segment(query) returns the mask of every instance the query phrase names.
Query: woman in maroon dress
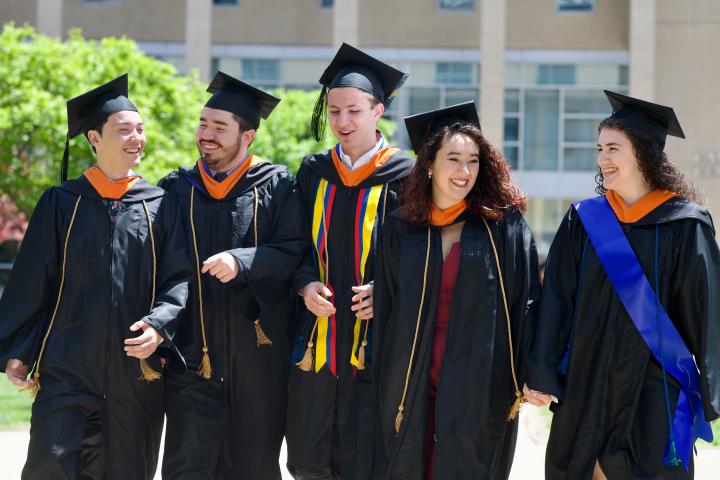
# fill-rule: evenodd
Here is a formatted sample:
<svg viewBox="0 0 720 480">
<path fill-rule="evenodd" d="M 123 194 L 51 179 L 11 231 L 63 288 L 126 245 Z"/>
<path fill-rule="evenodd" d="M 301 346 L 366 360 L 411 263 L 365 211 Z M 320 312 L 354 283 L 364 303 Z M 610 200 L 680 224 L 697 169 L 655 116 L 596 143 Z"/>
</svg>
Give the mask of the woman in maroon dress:
<svg viewBox="0 0 720 480">
<path fill-rule="evenodd" d="M 522 397 L 525 358 L 539 290 L 536 250 L 532 236 L 521 214 L 526 205 L 524 197 L 511 182 L 508 168 L 500 153 L 482 137 L 474 102 L 405 118 L 413 147 L 418 154 L 416 167 L 406 181 L 405 206 L 389 215 L 383 229 L 375 286 L 375 304 L 373 364 L 377 381 L 377 396 L 383 439 L 378 442 L 379 476 L 396 479 L 444 478 L 507 479 L 513 456 L 517 427 L 515 419 Z"/>
</svg>

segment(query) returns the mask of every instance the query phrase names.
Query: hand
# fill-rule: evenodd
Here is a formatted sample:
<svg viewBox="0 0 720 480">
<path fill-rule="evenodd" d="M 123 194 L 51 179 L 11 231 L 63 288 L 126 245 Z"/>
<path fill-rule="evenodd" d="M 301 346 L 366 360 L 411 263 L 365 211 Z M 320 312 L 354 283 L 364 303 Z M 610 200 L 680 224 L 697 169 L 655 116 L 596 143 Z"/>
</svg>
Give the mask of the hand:
<svg viewBox="0 0 720 480">
<path fill-rule="evenodd" d="M 30 388 L 34 384 L 33 379 L 27 380 L 27 376 L 29 371 L 29 367 L 21 362 L 19 359 L 8 359 L 5 369 L 6 374 L 9 380 L 14 385 L 23 388 Z"/>
<path fill-rule="evenodd" d="M 130 331 L 135 332 L 142 329 L 143 333 L 138 337 L 126 339 L 124 342 L 125 346 L 124 349 L 127 353 L 127 355 L 141 359 L 147 358 L 154 353 L 157 347 L 164 339 L 160 336 L 154 328 L 144 321 L 137 321 L 130 327 Z"/>
<path fill-rule="evenodd" d="M 369 319 L 373 317 L 373 283 L 360 286 L 353 286 L 352 290 L 357 294 L 352 297 L 353 305 L 350 309 L 356 312 L 356 316 L 361 319 Z"/>
<path fill-rule="evenodd" d="M 523 393 L 527 401 L 531 404 L 538 407 L 543 407 L 547 405 L 552 401 L 557 401 L 557 398 L 553 395 L 544 393 L 531 389 L 524 383 L 523 389 Z"/>
<path fill-rule="evenodd" d="M 303 298 L 306 308 L 315 315 L 319 317 L 326 317 L 335 314 L 336 310 L 332 303 L 325 298 L 332 297 L 332 293 L 323 283 L 315 281 L 307 284 L 302 289 L 300 293 Z"/>
<path fill-rule="evenodd" d="M 210 257 L 203 262 L 201 273 L 208 273 L 216 278 L 223 283 L 226 283 L 235 278 L 238 274 L 240 268 L 237 260 L 229 252 L 221 252 Z"/>
</svg>

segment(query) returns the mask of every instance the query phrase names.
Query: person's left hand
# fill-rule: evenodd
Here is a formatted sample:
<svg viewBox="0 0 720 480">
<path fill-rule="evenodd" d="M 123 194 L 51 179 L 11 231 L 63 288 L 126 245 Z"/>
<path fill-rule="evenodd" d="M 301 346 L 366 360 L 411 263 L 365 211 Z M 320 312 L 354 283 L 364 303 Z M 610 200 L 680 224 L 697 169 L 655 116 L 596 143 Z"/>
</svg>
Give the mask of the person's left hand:
<svg viewBox="0 0 720 480">
<path fill-rule="evenodd" d="M 130 331 L 135 332 L 142 329 L 143 333 L 137 337 L 126 339 L 124 342 L 125 346 L 124 349 L 128 355 L 140 359 L 145 359 L 154 353 L 158 346 L 163 340 L 162 336 L 151 326 L 146 321 L 137 321 L 130 327 Z"/>
<path fill-rule="evenodd" d="M 352 297 L 353 305 L 350 309 L 356 312 L 357 317 L 361 319 L 369 319 L 373 317 L 373 283 L 360 286 L 353 286 L 352 290 L 357 294 Z"/>
<path fill-rule="evenodd" d="M 233 279 L 238 275 L 239 269 L 238 261 L 229 252 L 221 252 L 210 257 L 203 262 L 201 273 L 208 273 L 216 278 L 223 283 L 227 283 Z"/>
<path fill-rule="evenodd" d="M 547 405 L 552 401 L 558 401 L 553 395 L 541 392 L 531 389 L 525 384 L 523 387 L 523 394 L 528 402 L 533 405 L 539 407 L 543 407 Z"/>
</svg>

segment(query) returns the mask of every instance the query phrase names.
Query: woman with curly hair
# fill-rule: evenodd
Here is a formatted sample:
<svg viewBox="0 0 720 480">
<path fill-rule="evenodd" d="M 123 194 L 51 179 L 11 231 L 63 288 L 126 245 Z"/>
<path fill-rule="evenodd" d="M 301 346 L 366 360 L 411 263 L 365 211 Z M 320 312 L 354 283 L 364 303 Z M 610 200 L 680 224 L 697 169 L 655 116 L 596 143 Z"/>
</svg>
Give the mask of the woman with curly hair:
<svg viewBox="0 0 720 480">
<path fill-rule="evenodd" d="M 574 204 L 565 217 L 551 246 L 547 261 L 537 333 L 530 355 L 529 400 L 540 403 L 537 391 L 557 397 L 546 459 L 546 479 L 693 479 L 693 444 L 697 438 L 712 439 L 709 422 L 720 415 L 720 304 L 716 297 L 720 287 L 720 256 L 710 215 L 698 202 L 694 188 L 668 159 L 663 150 L 667 134 L 685 138 L 673 109 L 606 90 L 614 113 L 600 123 L 597 150 L 599 196 Z"/>
<path fill-rule="evenodd" d="M 530 331 L 528 321 L 540 292 L 534 240 L 522 216 L 527 201 L 511 181 L 508 167 L 501 154 L 482 136 L 474 101 L 404 119 L 417 155 L 417 164 L 408 177 L 404 192 L 404 206 L 389 215 L 383 230 L 375 283 L 374 363 L 382 441 L 378 441 L 379 477 L 397 479 L 444 478 L 502 479 L 509 477 L 517 430 L 516 416 L 521 402 L 526 348 Z"/>
</svg>

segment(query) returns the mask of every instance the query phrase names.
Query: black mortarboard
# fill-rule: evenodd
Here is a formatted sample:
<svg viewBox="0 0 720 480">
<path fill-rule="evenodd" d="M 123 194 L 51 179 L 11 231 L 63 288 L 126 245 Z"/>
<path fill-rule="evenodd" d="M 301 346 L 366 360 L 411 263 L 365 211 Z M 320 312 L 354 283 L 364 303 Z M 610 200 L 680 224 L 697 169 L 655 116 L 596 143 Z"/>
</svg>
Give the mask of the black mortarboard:
<svg viewBox="0 0 720 480">
<path fill-rule="evenodd" d="M 214 95 L 206 102 L 205 107 L 227 111 L 239 116 L 249 123 L 256 130 L 259 126 L 261 118 L 267 119 L 270 114 L 280 101 L 280 99 L 222 72 L 218 71 L 211 82 L 207 90 Z"/>
<path fill-rule="evenodd" d="M 474 101 L 469 101 L 459 104 L 432 111 L 405 117 L 404 120 L 413 149 L 417 155 L 423 145 L 425 138 L 432 133 L 435 129 L 458 122 L 465 122 L 480 127 L 478 112 Z"/>
<path fill-rule="evenodd" d="M 137 111 L 135 105 L 127 98 L 128 92 L 128 75 L 124 74 L 88 92 L 73 98 L 67 102 L 68 130 L 65 149 L 61 166 L 61 183 L 67 179 L 69 152 L 69 139 L 75 137 L 81 133 L 85 134 L 90 130 L 97 128 L 106 121 L 109 116 L 120 111 Z"/>
<path fill-rule="evenodd" d="M 654 137 L 659 143 L 662 149 L 664 147 L 667 135 L 686 138 L 683 132 L 673 108 L 649 102 L 611 91 L 604 90 L 613 110 L 612 118 L 618 118 Z"/>
<path fill-rule="evenodd" d="M 398 90 L 408 78 L 407 74 L 383 62 L 348 44 L 343 43 L 323 73 L 319 80 L 323 87 L 319 98 L 316 103 L 311 124 L 313 133 L 316 139 L 320 140 L 324 135 L 327 93 L 331 89 L 341 87 L 354 87 L 370 93 L 387 108 L 395 97 Z"/>
</svg>

